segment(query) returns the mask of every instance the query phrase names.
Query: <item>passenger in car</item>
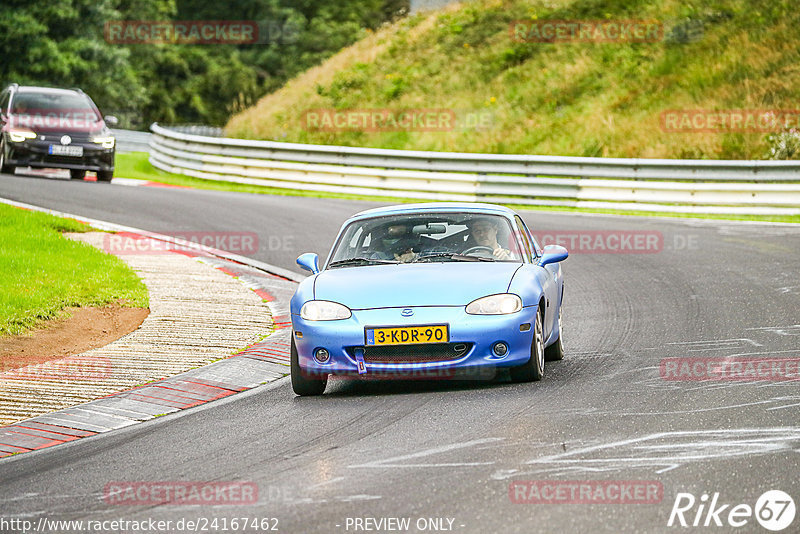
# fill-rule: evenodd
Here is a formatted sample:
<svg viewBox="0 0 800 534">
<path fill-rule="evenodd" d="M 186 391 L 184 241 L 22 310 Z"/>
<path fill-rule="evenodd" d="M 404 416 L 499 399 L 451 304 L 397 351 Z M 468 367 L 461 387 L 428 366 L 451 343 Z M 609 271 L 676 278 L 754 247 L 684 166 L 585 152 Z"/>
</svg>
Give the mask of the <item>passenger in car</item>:
<svg viewBox="0 0 800 534">
<path fill-rule="evenodd" d="M 402 262 L 409 262 L 415 259 L 418 251 L 414 250 L 416 243 L 411 233 L 411 229 L 408 225 L 402 224 L 394 224 L 377 230 L 372 234 L 376 236 L 370 247 L 373 250 L 371 258 L 375 259 L 394 260 Z"/>
</svg>

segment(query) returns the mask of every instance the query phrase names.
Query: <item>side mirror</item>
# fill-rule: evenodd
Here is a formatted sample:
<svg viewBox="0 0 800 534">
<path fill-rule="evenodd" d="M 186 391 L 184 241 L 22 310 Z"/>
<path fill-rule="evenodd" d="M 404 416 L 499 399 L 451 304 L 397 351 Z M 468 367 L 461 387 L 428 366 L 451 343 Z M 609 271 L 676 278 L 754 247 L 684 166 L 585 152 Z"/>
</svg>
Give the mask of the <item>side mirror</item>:
<svg viewBox="0 0 800 534">
<path fill-rule="evenodd" d="M 112 115 L 107 115 L 109 116 L 104 117 L 104 120 L 107 126 L 116 126 L 120 123 L 117 117 Z"/>
<path fill-rule="evenodd" d="M 568 253 L 567 249 L 559 245 L 549 245 L 544 247 L 542 256 L 539 260 L 539 265 L 543 267 L 548 264 L 560 262 L 564 260 L 568 257 Z"/>
<path fill-rule="evenodd" d="M 297 258 L 296 262 L 302 269 L 312 272 L 310 273 L 316 274 L 320 272 L 318 264 L 319 258 L 316 253 L 304 253 Z"/>
</svg>

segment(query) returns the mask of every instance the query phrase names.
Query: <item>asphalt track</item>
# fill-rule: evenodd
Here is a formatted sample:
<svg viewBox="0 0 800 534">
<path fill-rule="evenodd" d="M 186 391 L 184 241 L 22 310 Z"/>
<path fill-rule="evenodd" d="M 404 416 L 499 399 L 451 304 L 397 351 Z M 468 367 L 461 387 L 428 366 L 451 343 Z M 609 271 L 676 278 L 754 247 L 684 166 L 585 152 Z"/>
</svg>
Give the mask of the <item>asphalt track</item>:
<svg viewBox="0 0 800 534">
<path fill-rule="evenodd" d="M 753 506 L 765 490 L 783 490 L 800 503 L 800 389 L 797 382 L 776 380 L 670 381 L 659 376 L 664 358 L 800 358 L 800 228 L 615 217 L 591 217 L 530 211 L 521 213 L 532 230 L 574 235 L 602 231 L 619 236 L 645 231 L 661 235 L 658 249 L 628 253 L 573 253 L 565 263 L 565 360 L 547 364 L 544 382 L 512 385 L 504 375 L 488 382 L 364 382 L 333 380 L 322 398 L 295 398 L 286 380 L 208 405 L 125 429 L 0 461 L 0 519 L 171 520 L 206 518 L 239 518 L 277 518 L 279 532 L 356 532 L 354 518 L 411 518 L 409 532 L 419 532 L 418 518 L 440 518 L 456 532 L 768 532 L 751 516 L 740 529 L 727 524 L 729 510 L 738 503 Z M 377 203 L 68 182 L 64 180 L 2 175 L 0 197 L 155 231 L 206 231 L 257 232 L 261 248 L 252 257 L 295 270 L 294 260 L 301 251 L 326 252 L 341 222 L 352 213 Z M 104 488 L 113 481 L 233 481 L 255 482 L 260 490 L 257 504 L 232 506 L 112 505 L 103 500 Z M 516 504 L 510 498 L 509 483 L 528 480 L 652 481 L 664 485 L 662 502 L 643 504 Z M 729 507 L 719 516 L 724 526 L 686 529 L 666 526 L 678 492 L 714 495 Z M 698 509 L 697 504 L 684 515 L 690 525 Z M 784 531 L 797 532 L 800 516 Z"/>
</svg>

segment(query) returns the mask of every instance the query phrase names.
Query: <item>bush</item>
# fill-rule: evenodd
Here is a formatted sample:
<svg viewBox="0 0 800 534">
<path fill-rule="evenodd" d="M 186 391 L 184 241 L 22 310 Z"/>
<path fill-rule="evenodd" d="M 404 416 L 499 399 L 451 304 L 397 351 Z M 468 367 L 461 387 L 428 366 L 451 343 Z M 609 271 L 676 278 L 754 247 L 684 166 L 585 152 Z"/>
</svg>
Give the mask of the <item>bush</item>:
<svg viewBox="0 0 800 534">
<path fill-rule="evenodd" d="M 800 159 L 800 132 L 796 129 L 791 129 L 775 134 L 771 134 L 766 137 L 766 141 L 769 149 L 766 158 L 773 160 L 785 160 Z"/>
</svg>

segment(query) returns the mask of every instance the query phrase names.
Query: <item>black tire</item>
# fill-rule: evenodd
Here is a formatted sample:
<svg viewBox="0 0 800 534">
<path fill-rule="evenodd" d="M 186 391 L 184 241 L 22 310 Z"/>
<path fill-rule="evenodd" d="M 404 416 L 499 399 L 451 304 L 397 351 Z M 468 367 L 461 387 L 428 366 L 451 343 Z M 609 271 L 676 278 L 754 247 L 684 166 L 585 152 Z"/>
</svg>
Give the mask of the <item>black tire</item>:
<svg viewBox="0 0 800 534">
<path fill-rule="evenodd" d="M 100 182 L 105 182 L 107 183 L 112 181 L 113 175 L 113 170 L 109 171 L 98 171 L 96 172 L 97 176 L 97 180 Z"/>
<path fill-rule="evenodd" d="M 85 170 L 75 169 L 70 169 L 70 178 L 73 180 L 83 180 L 85 177 L 86 172 Z"/>
<path fill-rule="evenodd" d="M 541 306 L 537 313 L 534 327 L 534 331 L 531 349 L 531 358 L 524 364 L 510 369 L 511 378 L 513 382 L 527 382 L 538 381 L 542 379 L 544 375 L 544 362 L 545 362 L 543 345 L 544 341 L 543 332 Z"/>
<path fill-rule="evenodd" d="M 317 396 L 323 394 L 327 384 L 327 375 L 322 375 L 323 379 L 314 379 L 303 376 L 303 372 L 299 366 L 298 355 L 294 339 L 294 332 L 292 332 L 292 337 L 290 355 L 290 360 L 291 382 L 294 393 L 300 396 Z"/>
<path fill-rule="evenodd" d="M 0 142 L 0 172 L 3 173 L 14 174 L 15 170 L 15 166 L 5 164 L 5 147 L 1 140 Z"/>
<path fill-rule="evenodd" d="M 562 321 L 563 307 L 557 312 L 559 313 L 558 320 L 558 324 L 559 338 L 552 344 L 545 348 L 544 354 L 545 358 L 545 361 L 559 361 L 563 359 L 564 355 L 562 340 Z"/>
</svg>

